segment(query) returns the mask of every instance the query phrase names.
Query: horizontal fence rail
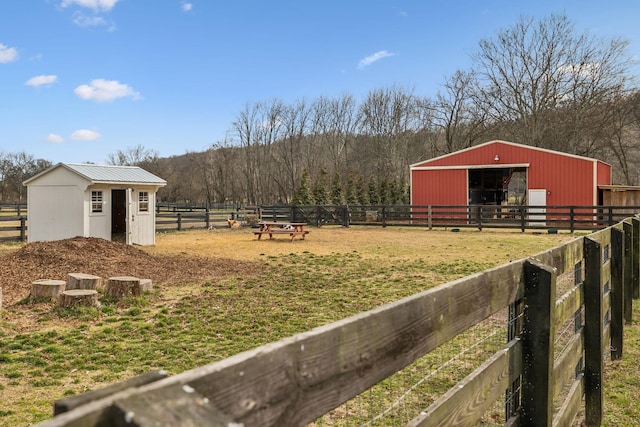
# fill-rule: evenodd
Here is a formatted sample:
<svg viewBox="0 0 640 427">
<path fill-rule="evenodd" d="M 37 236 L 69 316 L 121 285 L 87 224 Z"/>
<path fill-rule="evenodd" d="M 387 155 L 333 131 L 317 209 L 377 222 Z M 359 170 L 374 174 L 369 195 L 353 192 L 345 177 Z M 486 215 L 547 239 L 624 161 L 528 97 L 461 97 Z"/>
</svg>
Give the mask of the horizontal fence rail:
<svg viewBox="0 0 640 427">
<path fill-rule="evenodd" d="M 360 314 L 173 376 L 151 375 L 154 379 L 115 384 L 105 391 L 71 397 L 55 403 L 66 411 L 37 426 L 149 426 L 154 425 L 271 426 L 335 425 L 328 416 L 338 410 L 342 420 L 352 416 L 350 407 L 367 412 L 364 422 L 347 422 L 356 425 L 387 425 L 386 421 L 410 426 L 473 425 L 569 426 L 579 413 L 583 413 L 585 425 L 600 426 L 603 414 L 604 359 L 622 357 L 624 320 L 630 320 L 633 295 L 637 298 L 640 220 L 633 218 L 533 256 L 462 278 Z M 391 408 L 423 384 L 429 392 L 440 387 L 430 375 L 414 380 L 415 365 L 474 328 L 497 329 L 484 323 L 491 319 L 505 328 L 498 328 L 501 344 L 489 350 L 470 371 L 437 396 L 418 395 L 415 399 L 422 407 L 406 419 L 384 420 L 390 409 L 348 403 L 383 384 L 383 393 L 389 392 L 385 380 L 412 369 L 408 388 Z M 481 353 L 481 341 L 470 347 L 472 353 Z"/>
</svg>

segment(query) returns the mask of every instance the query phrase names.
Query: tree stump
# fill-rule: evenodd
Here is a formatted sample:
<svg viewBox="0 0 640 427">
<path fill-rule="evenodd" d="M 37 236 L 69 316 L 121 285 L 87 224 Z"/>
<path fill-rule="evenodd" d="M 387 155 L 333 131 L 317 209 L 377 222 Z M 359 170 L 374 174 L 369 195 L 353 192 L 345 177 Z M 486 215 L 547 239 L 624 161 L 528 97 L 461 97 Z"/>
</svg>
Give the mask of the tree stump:
<svg viewBox="0 0 640 427">
<path fill-rule="evenodd" d="M 151 279 L 140 279 L 139 285 L 139 289 L 140 293 L 145 292 L 151 291 L 153 288 Z"/>
<path fill-rule="evenodd" d="M 58 302 L 61 307 L 93 306 L 97 307 L 100 305 L 98 301 L 98 293 L 96 290 L 84 289 L 73 289 L 64 291 L 58 296 Z"/>
<path fill-rule="evenodd" d="M 105 287 L 105 295 L 116 297 L 120 298 L 124 296 L 133 295 L 135 296 L 140 295 L 140 279 L 135 277 L 123 276 L 121 277 L 113 277 L 109 278 L 107 283 Z"/>
<path fill-rule="evenodd" d="M 62 280 L 54 280 L 40 279 L 32 282 L 32 286 L 31 290 L 30 299 L 51 299 L 55 300 L 65 289 L 66 283 Z"/>
<path fill-rule="evenodd" d="M 69 273 L 67 280 L 67 290 L 76 289 L 86 289 L 95 290 L 101 285 L 102 281 L 102 277 L 81 273 Z"/>
</svg>

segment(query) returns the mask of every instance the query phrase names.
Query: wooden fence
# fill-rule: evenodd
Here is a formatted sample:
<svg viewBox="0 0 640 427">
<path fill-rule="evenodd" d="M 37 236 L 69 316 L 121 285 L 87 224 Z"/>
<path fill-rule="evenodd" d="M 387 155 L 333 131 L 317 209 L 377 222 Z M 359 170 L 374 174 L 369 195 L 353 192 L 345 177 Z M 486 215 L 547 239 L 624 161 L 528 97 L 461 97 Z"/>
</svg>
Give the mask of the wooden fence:
<svg viewBox="0 0 640 427">
<path fill-rule="evenodd" d="M 510 320 L 516 319 L 504 346 L 465 378 L 427 407 L 415 414 L 408 426 L 475 425 L 494 402 L 508 394 L 511 404 L 504 407 L 504 425 L 539 426 L 569 426 L 582 407 L 586 426 L 599 426 L 603 416 L 603 371 L 605 358 L 619 359 L 623 354 L 623 326 L 632 320 L 632 298 L 638 298 L 640 241 L 640 220 L 630 219 L 534 256 L 475 274 L 380 307 L 231 357 L 227 359 L 169 377 L 162 373 L 152 373 L 100 390 L 55 402 L 58 416 L 37 425 L 41 427 L 189 425 L 226 426 L 300 426 L 308 424 L 442 345 L 497 312 L 508 309 Z M 569 272 L 575 276 L 574 283 L 560 295 L 556 295 L 556 277 Z M 568 323 L 571 333 L 562 346 L 556 346 L 556 332 Z"/>
<path fill-rule="evenodd" d="M 229 218 L 251 225 L 257 220 L 305 222 L 317 226 L 332 224 L 346 226 L 356 225 L 391 226 L 415 226 L 433 228 L 504 228 L 527 230 L 568 230 L 572 232 L 582 230 L 595 230 L 610 226 L 630 216 L 640 212 L 640 206 L 506 206 L 484 205 L 462 206 L 398 206 L 368 205 L 325 205 L 303 206 L 273 205 L 252 207 L 210 206 L 171 204 L 158 204 L 156 208 L 156 231 L 165 231 L 225 227 Z M 28 224 L 25 205 L 2 205 L 0 212 L 0 241 L 26 241 Z"/>
</svg>

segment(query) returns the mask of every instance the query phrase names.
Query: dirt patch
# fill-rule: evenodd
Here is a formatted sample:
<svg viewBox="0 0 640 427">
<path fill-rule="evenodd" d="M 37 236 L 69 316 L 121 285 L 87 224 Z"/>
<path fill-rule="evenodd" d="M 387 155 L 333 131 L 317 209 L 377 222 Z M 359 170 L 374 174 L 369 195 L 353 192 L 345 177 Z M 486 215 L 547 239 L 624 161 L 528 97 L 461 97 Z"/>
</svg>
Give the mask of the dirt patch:
<svg viewBox="0 0 640 427">
<path fill-rule="evenodd" d="M 136 247 L 97 238 L 75 238 L 49 242 L 34 242 L 0 257 L 0 276 L 4 307 L 11 306 L 29 295 L 32 282 L 39 279 L 66 280 L 69 273 L 83 273 L 95 275 L 105 278 L 117 276 L 131 276 L 150 279 L 156 284 L 179 284 L 225 276 L 231 274 L 254 275 L 258 268 L 256 263 L 237 260 L 180 254 L 150 254 Z"/>
</svg>

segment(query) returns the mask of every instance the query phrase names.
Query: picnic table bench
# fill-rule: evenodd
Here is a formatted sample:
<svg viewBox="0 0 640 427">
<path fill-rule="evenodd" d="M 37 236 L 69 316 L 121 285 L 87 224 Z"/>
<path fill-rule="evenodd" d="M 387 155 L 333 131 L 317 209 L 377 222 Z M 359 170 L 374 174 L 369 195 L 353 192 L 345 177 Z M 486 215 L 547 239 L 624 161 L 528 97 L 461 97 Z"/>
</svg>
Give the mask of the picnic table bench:
<svg viewBox="0 0 640 427">
<path fill-rule="evenodd" d="M 306 223 L 288 222 L 260 222 L 258 230 L 253 232 L 258 238 L 259 241 L 263 234 L 268 234 L 270 239 L 272 239 L 274 234 L 285 234 L 290 235 L 292 242 L 295 236 L 300 236 L 304 240 L 305 236 L 309 231 L 303 229 Z"/>
</svg>

